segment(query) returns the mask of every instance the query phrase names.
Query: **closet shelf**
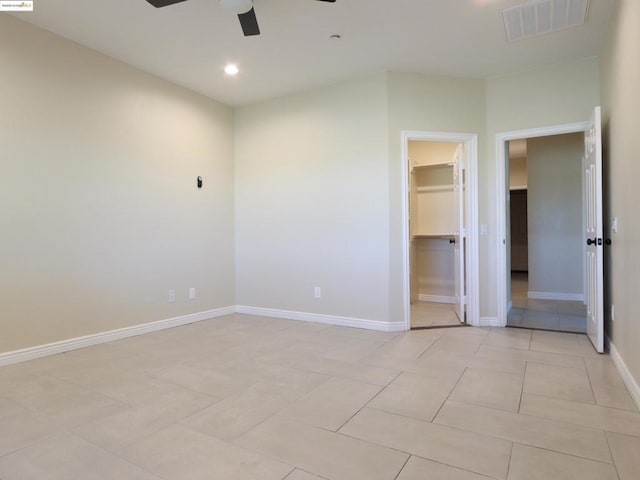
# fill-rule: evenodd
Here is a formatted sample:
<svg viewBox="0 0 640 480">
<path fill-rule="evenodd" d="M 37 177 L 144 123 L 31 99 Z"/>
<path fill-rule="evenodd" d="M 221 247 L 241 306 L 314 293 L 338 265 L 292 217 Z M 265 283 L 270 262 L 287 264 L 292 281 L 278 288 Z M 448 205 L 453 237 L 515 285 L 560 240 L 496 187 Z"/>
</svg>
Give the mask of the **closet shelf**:
<svg viewBox="0 0 640 480">
<path fill-rule="evenodd" d="M 416 193 L 439 192 L 447 192 L 454 191 L 454 184 L 442 184 L 444 185 L 422 186 L 416 186 Z"/>
<path fill-rule="evenodd" d="M 456 238 L 454 233 L 430 233 L 428 234 L 416 234 L 412 235 L 412 239 L 416 240 L 423 239 L 452 239 Z"/>
<path fill-rule="evenodd" d="M 454 163 L 449 161 L 449 162 L 436 163 L 432 164 L 420 165 L 416 165 L 412 166 L 412 171 L 439 168 L 444 168 L 453 167 Z"/>
</svg>

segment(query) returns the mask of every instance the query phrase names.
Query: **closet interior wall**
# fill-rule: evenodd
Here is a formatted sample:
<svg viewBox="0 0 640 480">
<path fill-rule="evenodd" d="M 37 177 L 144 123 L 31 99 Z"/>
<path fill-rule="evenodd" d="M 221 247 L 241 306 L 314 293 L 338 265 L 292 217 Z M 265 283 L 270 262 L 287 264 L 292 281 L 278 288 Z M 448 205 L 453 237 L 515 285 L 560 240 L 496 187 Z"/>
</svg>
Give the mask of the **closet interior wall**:
<svg viewBox="0 0 640 480">
<path fill-rule="evenodd" d="M 411 264 L 411 303 L 422 302 L 453 303 L 455 297 L 454 280 L 454 245 L 450 242 L 455 233 L 455 205 L 453 199 L 453 160 L 458 144 L 449 142 L 409 141 L 410 180 L 410 224 L 411 246 L 410 250 Z"/>
</svg>

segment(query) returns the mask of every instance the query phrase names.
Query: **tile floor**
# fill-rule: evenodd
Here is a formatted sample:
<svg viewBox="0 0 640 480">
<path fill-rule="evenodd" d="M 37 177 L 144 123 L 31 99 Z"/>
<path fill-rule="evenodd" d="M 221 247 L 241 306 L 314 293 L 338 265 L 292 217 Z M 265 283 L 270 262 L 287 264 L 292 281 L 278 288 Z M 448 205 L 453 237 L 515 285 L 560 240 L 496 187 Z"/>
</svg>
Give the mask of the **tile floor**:
<svg viewBox="0 0 640 480">
<path fill-rule="evenodd" d="M 234 315 L 0 368 L 0 480 L 136 479 L 145 480 L 319 480 L 524 479 L 637 480 L 640 476 L 640 415 L 608 356 L 597 355 L 584 335 L 517 329 L 446 328 L 394 334 L 267 318 Z"/>
<path fill-rule="evenodd" d="M 461 324 L 455 312 L 455 305 L 442 303 L 417 301 L 411 304 L 411 328 L 420 328 L 442 326 L 460 326 Z"/>
<path fill-rule="evenodd" d="M 528 276 L 526 272 L 512 272 L 511 279 L 512 308 L 508 315 L 507 326 L 532 328 L 581 333 L 586 333 L 586 305 L 580 301 L 558 301 L 531 299 L 527 298 L 528 286 Z"/>
</svg>

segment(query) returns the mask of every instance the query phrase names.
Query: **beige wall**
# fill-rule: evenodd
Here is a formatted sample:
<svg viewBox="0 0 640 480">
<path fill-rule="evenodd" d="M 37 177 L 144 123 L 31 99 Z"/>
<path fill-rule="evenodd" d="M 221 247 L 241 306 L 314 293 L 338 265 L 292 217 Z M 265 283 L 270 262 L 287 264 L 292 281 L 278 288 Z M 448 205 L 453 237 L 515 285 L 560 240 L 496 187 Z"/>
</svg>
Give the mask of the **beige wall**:
<svg viewBox="0 0 640 480">
<path fill-rule="evenodd" d="M 559 294 L 583 294 L 583 271 L 584 255 L 583 238 L 582 175 L 583 133 L 569 134 L 527 139 L 528 163 L 528 193 L 527 197 L 528 213 L 528 241 L 529 291 Z"/>
<path fill-rule="evenodd" d="M 348 82 L 239 109 L 235 116 L 236 233 L 237 299 L 240 305 L 382 321 L 387 321 L 389 277 L 388 242 L 389 196 L 388 191 L 386 74 L 378 74 Z M 322 298 L 314 299 L 315 286 L 322 288 Z"/>
<path fill-rule="evenodd" d="M 522 158 L 511 158 L 509 162 L 509 182 L 510 188 L 517 188 L 519 189 L 523 187 L 526 188 L 528 180 L 527 175 L 527 158 L 526 157 Z"/>
<path fill-rule="evenodd" d="M 605 187 L 607 191 L 607 219 L 617 217 L 619 224 L 618 233 L 610 234 L 609 222 L 605 223 L 605 235 L 611 235 L 613 242 L 611 249 L 606 249 L 608 270 L 606 278 L 608 285 L 608 302 L 605 306 L 605 314 L 610 321 L 610 303 L 615 304 L 615 321 L 608 324 L 608 334 L 637 381 L 640 382 L 640 322 L 636 300 L 640 285 L 638 274 L 640 270 L 640 218 L 637 213 L 639 200 L 637 183 L 640 176 L 640 165 L 638 158 L 640 143 L 637 126 L 640 109 L 640 59 L 637 52 L 640 41 L 640 3 L 635 0 L 618 0 L 616 3 L 607 47 L 603 52 L 601 66 L 604 134 L 605 138 Z"/>
<path fill-rule="evenodd" d="M 453 245 L 450 244 L 448 239 L 420 239 L 415 241 L 414 240 L 417 272 L 416 278 L 418 295 L 425 295 L 455 297 L 455 253 Z"/>
<path fill-rule="evenodd" d="M 237 287 L 239 303 L 252 306 L 296 310 L 390 321 L 401 321 L 403 317 L 402 192 L 401 132 L 405 130 L 479 133 L 480 222 L 489 225 L 489 236 L 480 237 L 481 317 L 496 316 L 496 229 L 494 135 L 499 132 L 587 120 L 592 107 L 599 103 L 597 60 L 586 60 L 492 80 L 457 79 L 391 72 L 241 109 L 236 113 L 237 257 Z M 359 150 L 374 152 L 375 161 L 367 161 L 374 169 L 366 172 L 375 182 L 350 182 L 356 176 L 353 166 L 363 164 Z M 365 250 L 356 250 L 365 233 L 344 220 L 340 231 L 335 228 L 346 211 L 355 219 L 373 225 Z M 312 286 L 327 286 L 353 293 L 347 298 L 323 299 L 320 303 L 312 298 Z M 339 269 L 325 265 L 332 257 L 354 276 L 353 286 L 338 278 Z M 366 290 L 378 299 L 387 293 L 389 314 L 380 311 L 383 301 L 362 305 Z M 338 238 L 343 238 L 353 255 L 349 257 L 337 255 Z M 271 271 L 282 272 L 277 281 L 263 286 L 260 281 Z M 387 127 L 388 159 L 378 150 L 385 145 L 378 136 Z M 382 233 L 386 227 L 388 232 L 388 253 L 380 253 L 384 243 L 374 232 Z M 329 176 L 333 178 L 333 201 L 324 201 Z M 314 241 L 302 248 L 311 234 L 326 241 L 326 249 Z M 315 226 L 309 224 L 305 212 L 318 211 Z M 389 216 L 388 224 L 383 225 L 377 215 L 386 209 Z M 372 205 L 363 205 L 362 198 L 371 198 L 371 187 L 376 193 Z M 387 269 L 377 263 L 386 256 L 389 260 Z M 363 271 L 368 275 L 365 284 L 358 280 Z M 257 245 L 256 238 L 265 239 L 264 247 Z M 369 138 L 368 147 L 361 144 L 362 138 Z M 387 173 L 377 168 L 386 162 Z M 268 224 L 275 217 L 278 228 Z M 361 216 L 368 209 L 376 213 Z M 351 191 L 344 182 L 354 183 Z M 325 143 L 318 143 L 322 133 Z M 300 235 L 297 246 L 293 238 Z"/>
<path fill-rule="evenodd" d="M 4 352 L 234 304 L 233 159 L 232 110 L 6 15 L 0 15 L 0 226 L 1 233 L 0 264 L 0 352 Z M 197 300 L 187 301 L 188 287 L 197 288 Z M 166 291 L 176 289 L 177 301 L 169 305 Z M 199 192 L 195 185 L 198 174 L 204 178 L 205 188 Z"/>
<path fill-rule="evenodd" d="M 453 161 L 457 148 L 458 144 L 451 142 L 421 141 L 412 141 L 408 141 L 408 153 L 411 166 L 422 165 L 431 165 L 441 163 L 448 163 Z"/>
<path fill-rule="evenodd" d="M 387 177 L 389 192 L 389 319 L 402 320 L 404 307 L 403 302 L 403 261 L 402 160 L 402 146 L 401 135 L 402 131 L 456 132 L 463 133 L 480 133 L 480 149 L 484 148 L 484 139 L 481 134 L 485 129 L 485 84 L 483 80 L 425 76 L 418 74 L 392 72 L 388 73 L 388 115 L 389 123 L 388 134 L 389 144 Z"/>
</svg>

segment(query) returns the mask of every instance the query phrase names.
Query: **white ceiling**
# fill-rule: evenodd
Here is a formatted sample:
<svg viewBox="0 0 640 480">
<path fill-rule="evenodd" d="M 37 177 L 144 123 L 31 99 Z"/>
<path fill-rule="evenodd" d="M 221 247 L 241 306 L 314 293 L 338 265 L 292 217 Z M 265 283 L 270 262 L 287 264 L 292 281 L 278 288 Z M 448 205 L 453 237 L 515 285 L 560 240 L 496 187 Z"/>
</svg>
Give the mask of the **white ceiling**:
<svg viewBox="0 0 640 480">
<path fill-rule="evenodd" d="M 229 105 L 237 106 L 337 82 L 378 71 L 391 70 L 450 76 L 484 78 L 503 75 L 599 54 L 605 34 L 613 0 L 591 0 L 587 25 L 514 43 L 507 43 L 502 20 L 501 9 L 524 3 L 528 0 L 338 0 L 334 4 L 309 0 L 253 0 L 262 35 L 244 38 L 236 16 L 220 7 L 218 0 L 192 0 L 160 9 L 154 8 L 144 0 L 34 0 L 34 12 L 15 13 L 17 17 Z M 227 62 L 237 62 L 241 72 L 235 79 L 225 76 L 222 69 Z M 330 40 L 329 35 L 342 34 L 342 40 Z"/>
</svg>

